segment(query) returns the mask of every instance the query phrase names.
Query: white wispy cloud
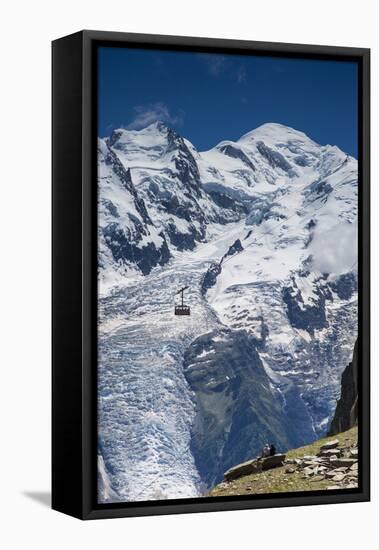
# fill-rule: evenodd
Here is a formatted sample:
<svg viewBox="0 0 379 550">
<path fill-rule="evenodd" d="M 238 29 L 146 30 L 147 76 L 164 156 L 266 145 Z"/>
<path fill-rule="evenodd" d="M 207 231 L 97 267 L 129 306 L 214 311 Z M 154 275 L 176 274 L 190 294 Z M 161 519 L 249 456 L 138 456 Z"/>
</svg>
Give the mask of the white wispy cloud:
<svg viewBox="0 0 379 550">
<path fill-rule="evenodd" d="M 134 107 L 135 117 L 130 123 L 126 125 L 126 129 L 133 129 L 137 130 L 145 127 L 157 121 L 162 121 L 171 124 L 182 124 L 184 114 L 182 111 L 174 115 L 165 104 L 161 102 L 147 104 Z"/>
<path fill-rule="evenodd" d="M 243 63 L 236 67 L 236 63 L 232 61 L 229 57 L 217 54 L 198 54 L 199 57 L 206 66 L 210 75 L 214 77 L 218 77 L 225 74 L 232 78 L 237 80 L 238 83 L 242 83 L 246 81 L 247 73 L 245 65 Z"/>
<path fill-rule="evenodd" d="M 226 57 L 221 55 L 215 54 L 199 54 L 199 58 L 204 62 L 207 67 L 210 74 L 216 77 L 222 74 L 226 69 L 228 65 L 228 61 Z"/>
<path fill-rule="evenodd" d="M 245 82 L 246 80 L 247 73 L 244 65 L 241 65 L 237 70 L 237 81 L 240 83 Z"/>
<path fill-rule="evenodd" d="M 312 255 L 312 262 L 314 270 L 326 273 L 332 273 L 339 275 L 351 270 L 355 263 L 357 258 L 356 254 L 357 248 L 357 224 L 340 223 L 337 224 L 327 232 L 320 233 L 316 233 L 309 247 Z M 334 245 L 338 241 L 338 248 Z"/>
</svg>

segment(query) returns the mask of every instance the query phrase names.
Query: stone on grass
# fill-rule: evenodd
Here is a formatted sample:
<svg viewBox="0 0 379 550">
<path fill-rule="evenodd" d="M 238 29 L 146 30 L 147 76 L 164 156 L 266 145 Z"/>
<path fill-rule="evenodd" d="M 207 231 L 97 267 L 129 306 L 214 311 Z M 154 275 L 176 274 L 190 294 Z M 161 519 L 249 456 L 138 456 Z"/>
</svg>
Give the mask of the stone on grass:
<svg viewBox="0 0 379 550">
<path fill-rule="evenodd" d="M 339 473 L 333 476 L 332 481 L 337 482 L 341 482 L 345 479 L 346 475 L 341 473 Z"/>
<path fill-rule="evenodd" d="M 334 449 L 339 445 L 339 441 L 338 439 L 334 439 L 334 440 L 324 443 L 320 448 L 320 451 Z"/>
<path fill-rule="evenodd" d="M 330 461 L 330 465 L 334 468 L 342 467 L 346 466 L 347 467 L 351 467 L 355 464 L 357 463 L 357 459 L 349 458 L 331 458 Z"/>
<path fill-rule="evenodd" d="M 341 450 L 339 449 L 326 449 L 328 450 L 323 450 L 319 453 L 321 457 L 333 457 L 331 456 L 339 457 L 341 453 Z"/>
</svg>

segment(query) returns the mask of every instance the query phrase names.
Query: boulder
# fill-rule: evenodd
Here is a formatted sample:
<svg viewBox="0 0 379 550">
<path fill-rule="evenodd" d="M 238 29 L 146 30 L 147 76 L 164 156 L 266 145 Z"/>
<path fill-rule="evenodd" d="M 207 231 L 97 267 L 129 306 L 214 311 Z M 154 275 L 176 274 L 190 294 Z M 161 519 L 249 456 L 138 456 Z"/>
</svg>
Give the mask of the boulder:
<svg viewBox="0 0 379 550">
<path fill-rule="evenodd" d="M 260 459 L 260 460 L 262 467 L 262 471 L 263 471 L 277 467 L 282 466 L 286 456 L 285 454 L 275 454 L 275 455 L 267 457 Z"/>
<path fill-rule="evenodd" d="M 335 449 L 339 444 L 339 440 L 337 439 L 335 439 L 328 442 L 327 442 L 320 447 L 320 451 Z"/>
<path fill-rule="evenodd" d="M 242 476 L 248 475 L 253 473 L 257 473 L 271 469 L 283 465 L 286 455 L 284 454 L 277 454 L 272 456 L 250 460 L 243 463 L 237 465 L 231 468 L 224 473 L 224 479 L 228 481 L 236 479 Z"/>
<path fill-rule="evenodd" d="M 253 459 L 237 465 L 231 468 L 224 473 L 224 479 L 228 481 L 236 479 L 242 476 L 262 471 L 262 465 L 260 459 Z"/>
</svg>

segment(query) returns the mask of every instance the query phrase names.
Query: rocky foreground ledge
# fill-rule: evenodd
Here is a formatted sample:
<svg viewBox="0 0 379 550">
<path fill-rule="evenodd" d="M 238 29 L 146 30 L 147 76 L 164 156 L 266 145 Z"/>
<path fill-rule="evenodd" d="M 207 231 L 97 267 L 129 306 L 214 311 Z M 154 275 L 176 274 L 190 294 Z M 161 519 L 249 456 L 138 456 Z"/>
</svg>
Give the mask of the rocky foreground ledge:
<svg viewBox="0 0 379 550">
<path fill-rule="evenodd" d="M 277 467 L 282 466 L 285 461 L 286 455 L 284 454 L 278 454 L 263 458 L 258 458 L 245 462 L 233 467 L 224 473 L 224 481 L 230 481 L 249 474 L 255 473 L 259 473 Z"/>
<path fill-rule="evenodd" d="M 254 459 L 238 465 L 225 472 L 223 481 L 209 492 L 209 496 L 226 496 L 250 494 L 261 494 L 281 492 L 344 489 L 353 489 L 358 487 L 358 437 L 357 428 L 355 427 L 347 431 L 331 437 L 324 438 L 304 447 L 288 451 L 286 455 L 282 454 L 262 459 Z"/>
</svg>

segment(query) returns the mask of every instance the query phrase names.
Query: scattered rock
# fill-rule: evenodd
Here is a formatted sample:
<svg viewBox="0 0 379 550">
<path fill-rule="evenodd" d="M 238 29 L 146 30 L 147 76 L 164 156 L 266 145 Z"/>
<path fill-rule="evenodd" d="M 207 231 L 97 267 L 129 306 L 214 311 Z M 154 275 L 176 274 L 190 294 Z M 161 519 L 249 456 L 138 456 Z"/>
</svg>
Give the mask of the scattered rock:
<svg viewBox="0 0 379 550">
<path fill-rule="evenodd" d="M 291 466 L 287 466 L 285 470 L 285 472 L 291 474 L 295 472 L 296 471 L 296 467 L 292 465 Z"/>
<path fill-rule="evenodd" d="M 331 479 L 335 477 L 335 476 L 339 474 L 340 473 L 335 470 L 331 470 L 333 471 L 326 472 L 325 477 L 327 479 Z"/>
<path fill-rule="evenodd" d="M 327 457 L 331 458 L 332 456 L 339 457 L 341 454 L 341 450 L 339 449 L 328 449 L 330 450 L 326 450 L 320 451 L 319 456 L 323 457 Z"/>
<path fill-rule="evenodd" d="M 345 478 L 346 477 L 345 474 L 341 473 L 337 473 L 339 474 L 334 475 L 334 477 L 332 477 L 332 481 L 337 482 L 342 482 Z"/>
<path fill-rule="evenodd" d="M 357 463 L 357 459 L 349 458 L 331 458 L 330 463 L 333 468 L 344 467 L 342 466 L 351 467 Z"/>
<path fill-rule="evenodd" d="M 358 449 L 350 449 L 350 456 L 353 457 L 358 457 Z"/>
<path fill-rule="evenodd" d="M 334 439 L 334 440 L 328 442 L 324 444 L 320 447 L 320 451 L 334 449 L 339 446 L 339 441 L 338 439 Z"/>
</svg>

